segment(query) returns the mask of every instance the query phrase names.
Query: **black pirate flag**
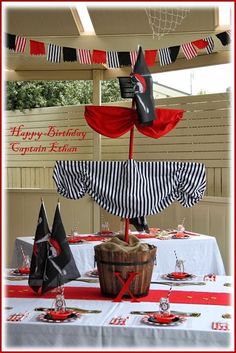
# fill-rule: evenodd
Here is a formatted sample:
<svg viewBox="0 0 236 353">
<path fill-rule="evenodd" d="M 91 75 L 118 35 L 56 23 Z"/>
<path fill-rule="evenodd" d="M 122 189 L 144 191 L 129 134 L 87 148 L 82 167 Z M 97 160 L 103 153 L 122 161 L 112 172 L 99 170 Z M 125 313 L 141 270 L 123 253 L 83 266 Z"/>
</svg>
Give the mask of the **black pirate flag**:
<svg viewBox="0 0 236 353">
<path fill-rule="evenodd" d="M 137 58 L 134 68 L 129 77 L 119 77 L 119 80 L 121 95 L 122 98 L 133 98 L 136 105 L 136 107 L 139 123 L 143 125 L 150 126 L 152 125 L 152 121 L 156 119 L 156 115 L 155 110 L 153 94 L 153 80 L 151 75 L 148 69 L 141 47 L 140 46 Z"/>
<path fill-rule="evenodd" d="M 43 283 L 46 263 L 48 255 L 49 247 L 48 239 L 50 238 L 50 232 L 47 219 L 45 207 L 43 202 L 41 202 L 40 212 L 39 213 L 37 226 L 35 236 L 31 261 L 30 272 L 28 283 L 31 288 L 37 293 L 41 287 Z"/>
<path fill-rule="evenodd" d="M 66 283 L 80 277 L 80 274 L 77 268 L 71 251 L 67 240 L 65 230 L 61 218 L 59 206 L 58 202 L 55 212 L 51 235 L 49 239 L 49 251 L 46 264 L 44 280 L 42 286 L 42 293 Z"/>
<path fill-rule="evenodd" d="M 152 121 L 156 119 L 153 94 L 153 82 L 152 77 L 148 69 L 141 47 L 140 46 L 137 59 L 132 73 L 131 74 L 131 79 L 134 84 L 134 99 L 136 106 L 139 122 L 144 125 L 152 125 Z"/>
</svg>

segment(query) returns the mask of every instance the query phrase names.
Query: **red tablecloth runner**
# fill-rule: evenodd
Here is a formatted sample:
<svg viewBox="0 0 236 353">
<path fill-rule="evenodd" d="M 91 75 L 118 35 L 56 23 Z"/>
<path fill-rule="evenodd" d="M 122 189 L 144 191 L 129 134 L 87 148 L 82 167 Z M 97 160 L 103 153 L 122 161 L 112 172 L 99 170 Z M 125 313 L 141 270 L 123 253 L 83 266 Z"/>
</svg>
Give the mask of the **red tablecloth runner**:
<svg viewBox="0 0 236 353">
<path fill-rule="evenodd" d="M 201 292 L 187 291 L 178 291 L 172 290 L 171 297 L 171 302 L 174 303 L 197 304 L 212 305 L 230 305 L 231 301 L 230 294 L 228 293 Z M 100 288 L 80 287 L 65 287 L 65 298 L 68 299 L 100 300 L 112 300 L 112 298 L 107 298 L 102 296 L 100 292 Z M 6 296 L 10 298 L 40 298 L 44 299 L 51 298 L 55 298 L 55 292 L 51 291 L 41 296 L 33 292 L 29 286 L 11 285 L 6 285 Z M 160 298 L 166 296 L 169 290 L 150 290 L 148 295 L 139 299 L 140 301 L 145 302 L 159 302 Z"/>
</svg>

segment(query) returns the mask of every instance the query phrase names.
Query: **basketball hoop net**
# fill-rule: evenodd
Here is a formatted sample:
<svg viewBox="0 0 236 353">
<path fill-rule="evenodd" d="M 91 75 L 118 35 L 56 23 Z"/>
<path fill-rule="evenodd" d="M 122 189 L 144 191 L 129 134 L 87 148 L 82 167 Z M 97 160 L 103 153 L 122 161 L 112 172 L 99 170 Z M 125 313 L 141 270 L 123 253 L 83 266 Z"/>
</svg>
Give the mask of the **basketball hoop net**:
<svg viewBox="0 0 236 353">
<path fill-rule="evenodd" d="M 146 8 L 145 10 L 147 15 L 150 26 L 152 29 L 153 34 L 153 38 L 157 38 L 158 40 L 165 35 L 171 32 L 175 31 L 176 27 L 181 24 L 184 19 L 190 11 L 190 9 L 188 8 L 160 8 L 154 9 L 150 8 Z"/>
</svg>

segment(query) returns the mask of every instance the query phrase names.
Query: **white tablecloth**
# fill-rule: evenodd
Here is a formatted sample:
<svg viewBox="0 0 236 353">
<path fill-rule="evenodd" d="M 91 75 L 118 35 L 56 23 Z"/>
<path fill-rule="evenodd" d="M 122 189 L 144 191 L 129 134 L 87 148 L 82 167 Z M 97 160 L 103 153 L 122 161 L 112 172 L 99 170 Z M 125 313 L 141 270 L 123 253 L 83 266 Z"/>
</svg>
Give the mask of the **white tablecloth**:
<svg viewBox="0 0 236 353">
<path fill-rule="evenodd" d="M 134 303 L 126 301 L 115 303 L 110 300 L 104 301 L 76 300 L 66 299 L 67 306 L 80 307 L 80 308 L 102 310 L 100 314 L 84 314 L 76 321 L 68 323 L 46 323 L 38 321 L 39 312 L 32 311 L 36 307 L 51 307 L 53 299 L 45 299 L 41 298 L 10 298 L 6 299 L 4 305 L 14 307 L 10 310 L 3 309 L 4 318 L 14 312 L 22 312 L 26 310 L 30 312 L 29 316 L 23 321 L 19 323 L 5 323 L 5 344 L 7 348 L 15 347 L 27 350 L 39 347 L 67 350 L 74 347 L 77 351 L 87 349 L 111 350 L 128 349 L 137 351 L 146 349 L 152 351 L 160 351 L 169 348 L 173 350 L 189 349 L 194 350 L 202 350 L 211 348 L 211 350 L 224 351 L 230 350 L 232 346 L 231 334 L 229 332 L 212 330 L 212 321 L 228 322 L 231 326 L 231 319 L 222 319 L 222 314 L 232 313 L 232 308 L 228 306 L 218 305 L 176 304 L 171 302 L 171 310 L 181 310 L 189 312 L 201 312 L 201 317 L 189 317 L 182 325 L 169 327 L 157 327 L 146 325 L 141 322 L 142 315 L 131 315 L 126 326 L 113 326 L 108 323 L 114 316 L 127 316 L 131 311 L 142 310 L 157 310 L 159 306 L 155 303 L 145 302 Z M 228 277 L 217 277 L 215 282 L 207 282 L 205 286 L 173 287 L 177 291 L 188 291 L 219 292 L 230 293 L 233 289 L 222 285 L 233 280 Z M 74 281 L 66 285 L 76 287 L 97 287 L 99 284 L 86 284 Z M 151 285 L 151 289 L 164 289 L 168 291 L 168 287 L 163 285 Z M 26 285 L 27 281 L 13 282 L 8 281 L 7 284 Z M 233 326 L 230 331 L 233 332 Z"/>
<path fill-rule="evenodd" d="M 176 259 L 174 253 L 175 249 L 179 259 L 185 260 L 185 270 L 190 273 L 203 275 L 202 274 L 214 273 L 220 275 L 225 275 L 225 271 L 223 262 L 215 237 L 204 235 L 199 236 L 193 236 L 188 239 L 180 239 L 162 240 L 149 238 L 140 241 L 155 245 L 157 248 L 157 264 L 154 268 L 153 273 L 153 278 L 156 278 L 159 274 L 163 274 L 173 272 L 175 268 L 175 263 Z M 94 246 L 101 243 L 99 242 L 90 242 L 81 244 L 70 245 L 75 261 L 80 272 L 83 275 L 95 267 L 94 260 Z M 22 258 L 21 245 L 25 253 L 31 256 L 33 244 L 33 237 L 20 237 L 16 239 L 15 244 L 12 262 L 12 267 L 15 268 L 22 264 Z"/>
</svg>

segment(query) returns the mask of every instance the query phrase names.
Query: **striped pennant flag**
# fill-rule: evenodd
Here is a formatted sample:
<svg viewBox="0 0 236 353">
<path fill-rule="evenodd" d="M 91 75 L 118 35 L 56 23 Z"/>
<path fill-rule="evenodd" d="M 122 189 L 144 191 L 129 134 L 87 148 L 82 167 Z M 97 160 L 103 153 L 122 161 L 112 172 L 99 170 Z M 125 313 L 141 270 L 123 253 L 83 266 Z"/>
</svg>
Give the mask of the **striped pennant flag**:
<svg viewBox="0 0 236 353">
<path fill-rule="evenodd" d="M 92 58 L 90 50 L 84 49 L 79 49 L 77 50 L 79 62 L 82 64 L 92 64 Z"/>
<path fill-rule="evenodd" d="M 25 37 L 17 36 L 16 35 L 15 44 L 15 52 L 24 53 L 26 45 L 26 39 Z"/>
<path fill-rule="evenodd" d="M 184 54 L 187 59 L 188 60 L 189 60 L 197 56 L 197 52 L 195 48 L 192 43 L 185 43 L 187 44 L 182 44 L 181 47 Z"/>
<path fill-rule="evenodd" d="M 49 44 L 47 50 L 47 61 L 49 61 L 53 63 L 59 63 L 61 59 L 61 46 L 58 46 L 53 44 Z"/>
<path fill-rule="evenodd" d="M 224 32 L 223 32 L 216 34 L 216 36 L 220 41 L 223 46 L 225 46 L 229 44 L 230 44 L 231 40 L 231 37 L 229 33 L 227 33 L 231 31 L 226 31 Z"/>
<path fill-rule="evenodd" d="M 212 37 L 210 36 L 203 39 L 205 40 L 209 43 L 208 44 L 206 48 L 206 50 L 207 54 L 211 54 L 213 52 L 214 48 L 214 41 Z"/>
<path fill-rule="evenodd" d="M 137 59 L 138 51 L 130 51 L 130 58 L 132 67 L 134 67 L 135 64 Z"/>
<path fill-rule="evenodd" d="M 161 66 L 167 65 L 172 63 L 171 57 L 170 54 L 169 48 L 162 48 L 158 49 L 158 51 L 160 63 Z"/>
<path fill-rule="evenodd" d="M 116 51 L 108 51 L 107 54 L 107 63 L 109 68 L 118 68 L 120 67 L 119 64 L 118 52 Z"/>
</svg>

